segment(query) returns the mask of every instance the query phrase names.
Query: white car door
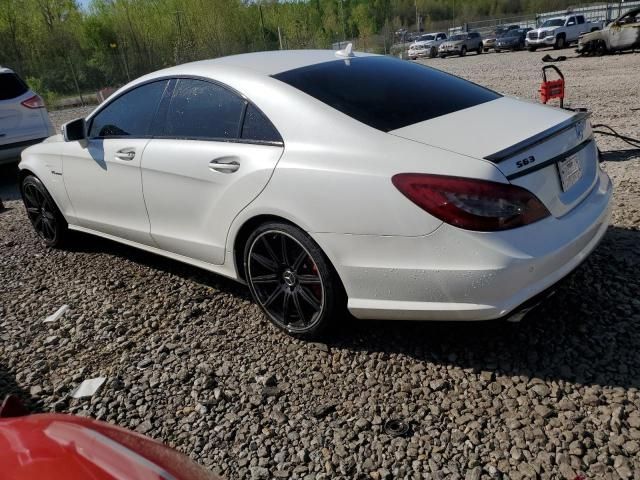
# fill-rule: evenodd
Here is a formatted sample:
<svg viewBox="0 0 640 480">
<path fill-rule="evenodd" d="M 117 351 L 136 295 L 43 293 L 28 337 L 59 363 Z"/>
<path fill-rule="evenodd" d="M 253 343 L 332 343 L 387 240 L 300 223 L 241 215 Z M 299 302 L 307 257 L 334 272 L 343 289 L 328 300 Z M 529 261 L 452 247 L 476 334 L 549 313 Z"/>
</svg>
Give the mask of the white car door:
<svg viewBox="0 0 640 480">
<path fill-rule="evenodd" d="M 150 233 L 150 225 L 143 198 L 140 165 L 143 153 L 150 139 L 150 129 L 168 80 L 162 80 L 135 87 L 111 101 L 87 119 L 87 140 L 66 142 L 63 159 L 63 178 L 73 208 L 75 219 L 73 223 L 86 228 L 147 245 L 154 245 Z"/>
<path fill-rule="evenodd" d="M 577 39 L 579 35 L 578 33 L 579 27 L 577 24 L 575 16 L 572 16 L 567 19 L 566 26 L 566 38 L 567 44 Z"/>
<path fill-rule="evenodd" d="M 145 150 L 142 161 L 142 177 L 144 196 L 150 220 L 152 237 L 159 247 L 177 254 L 214 264 L 223 264 L 227 234 L 234 217 L 258 195 L 266 185 L 283 151 L 283 140 L 268 119 L 251 103 L 233 91 L 216 83 L 200 79 L 180 78 L 171 82 L 172 97 L 164 99 L 158 115 L 164 119 L 164 131 L 160 138 L 155 135 Z"/>
</svg>

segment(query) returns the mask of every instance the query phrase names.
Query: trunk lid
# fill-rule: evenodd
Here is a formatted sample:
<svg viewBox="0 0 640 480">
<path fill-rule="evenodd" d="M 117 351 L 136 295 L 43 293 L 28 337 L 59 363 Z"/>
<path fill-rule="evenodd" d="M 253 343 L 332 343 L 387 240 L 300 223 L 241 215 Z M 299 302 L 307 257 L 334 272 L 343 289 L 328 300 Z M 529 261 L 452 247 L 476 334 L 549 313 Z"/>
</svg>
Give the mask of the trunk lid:
<svg viewBox="0 0 640 480">
<path fill-rule="evenodd" d="M 593 188 L 597 180 L 598 155 L 587 114 L 568 111 L 507 97 L 388 132 L 394 135 L 493 163 L 512 183 L 527 189 L 536 195 L 555 217 L 561 217 L 574 208 Z"/>
</svg>

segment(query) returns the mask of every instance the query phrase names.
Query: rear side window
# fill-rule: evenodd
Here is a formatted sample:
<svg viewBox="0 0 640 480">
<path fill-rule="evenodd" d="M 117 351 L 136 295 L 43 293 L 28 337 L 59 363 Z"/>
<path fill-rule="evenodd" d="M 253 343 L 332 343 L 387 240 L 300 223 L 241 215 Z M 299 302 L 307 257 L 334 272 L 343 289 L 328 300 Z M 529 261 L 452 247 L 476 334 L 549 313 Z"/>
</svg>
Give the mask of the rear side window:
<svg viewBox="0 0 640 480">
<path fill-rule="evenodd" d="M 585 22 L 584 16 L 578 16 L 576 17 L 577 19 L 577 23 L 580 24 L 584 24 Z"/>
<path fill-rule="evenodd" d="M 274 142 L 281 143 L 282 139 L 272 124 L 256 107 L 251 104 L 248 104 L 243 125 L 241 139 L 263 142 Z"/>
<path fill-rule="evenodd" d="M 339 111 L 367 125 L 386 132 L 451 113 L 500 98 L 499 94 L 460 78 L 420 64 L 382 56 L 370 56 L 322 63 L 287 71 L 274 75 L 274 77 L 296 88 Z"/>
<path fill-rule="evenodd" d="M 102 138 L 130 136 L 139 138 L 149 136 L 149 129 L 168 81 L 164 80 L 143 85 L 130 90 L 117 98 L 95 115 L 91 122 L 89 137 L 94 138 L 98 137 Z"/>
<path fill-rule="evenodd" d="M 195 79 L 179 79 L 168 109 L 165 127 L 164 136 L 176 138 L 211 139 L 237 139 L 239 134 L 241 117 L 246 101 L 234 93 L 223 87 L 213 83 Z"/>
<path fill-rule="evenodd" d="M 28 91 L 27 85 L 14 73 L 0 73 L 0 101 L 16 98 L 22 95 Z"/>
</svg>

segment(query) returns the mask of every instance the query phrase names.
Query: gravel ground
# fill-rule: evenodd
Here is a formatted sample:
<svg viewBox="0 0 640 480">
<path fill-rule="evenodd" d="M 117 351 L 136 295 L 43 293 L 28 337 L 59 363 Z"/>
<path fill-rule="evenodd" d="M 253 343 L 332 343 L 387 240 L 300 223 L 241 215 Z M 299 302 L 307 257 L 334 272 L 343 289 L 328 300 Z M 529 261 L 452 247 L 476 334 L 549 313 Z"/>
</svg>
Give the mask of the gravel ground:
<svg viewBox="0 0 640 480">
<path fill-rule="evenodd" d="M 175 447 L 230 479 L 261 478 L 466 478 L 574 478 L 582 472 L 589 478 L 640 478 L 640 277 L 640 192 L 639 153 L 612 139 L 602 139 L 606 168 L 616 183 L 614 220 L 602 244 L 553 297 L 520 324 L 497 322 L 466 324 L 383 322 L 349 322 L 327 343 L 305 343 L 285 337 L 266 322 L 243 287 L 203 271 L 107 241 L 81 235 L 67 251 L 47 250 L 35 237 L 19 203 L 11 200 L 0 218 L 0 392 L 17 391 L 37 409 L 87 415 L 140 431 Z M 570 59 L 561 66 L 567 78 L 569 103 L 594 109 L 594 121 L 607 123 L 627 134 L 638 134 L 640 86 L 640 54 L 588 59 Z M 534 98 L 543 53 L 523 52 L 425 61 L 508 94 Z M 101 375 L 108 380 L 91 399 L 72 400 L 68 394 L 84 379 Z M 411 428 L 405 437 L 392 437 L 383 431 L 389 418 L 405 419 Z M 56 323 L 43 325 L 42 320 L 64 303 L 72 308 Z M 81 112 L 52 112 L 57 125 Z"/>
</svg>

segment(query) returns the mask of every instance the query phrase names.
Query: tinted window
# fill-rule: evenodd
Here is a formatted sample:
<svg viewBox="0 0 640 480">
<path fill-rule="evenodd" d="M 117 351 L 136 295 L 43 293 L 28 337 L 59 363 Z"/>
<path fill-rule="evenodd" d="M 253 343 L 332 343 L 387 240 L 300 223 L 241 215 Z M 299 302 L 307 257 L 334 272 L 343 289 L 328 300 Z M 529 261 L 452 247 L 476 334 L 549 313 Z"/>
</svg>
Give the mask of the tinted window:
<svg viewBox="0 0 640 480">
<path fill-rule="evenodd" d="M 120 96 L 110 103 L 92 119 L 89 135 L 91 137 L 114 137 L 123 136 L 144 137 L 149 135 L 149 129 L 167 82 L 164 80 L 139 86 Z"/>
<path fill-rule="evenodd" d="M 241 137 L 243 139 L 268 142 L 282 142 L 282 139 L 269 120 L 255 107 L 251 104 L 248 104 L 245 116 Z"/>
<path fill-rule="evenodd" d="M 18 76 L 13 73 L 0 73 L 0 100 L 5 100 L 14 98 L 24 94 L 29 89 L 26 85 Z"/>
<path fill-rule="evenodd" d="M 584 24 L 585 22 L 585 20 L 583 16 L 576 16 L 578 24 Z"/>
<path fill-rule="evenodd" d="M 172 137 L 212 139 L 217 138 L 238 138 L 241 116 L 246 102 L 236 94 L 218 85 L 205 81 L 193 79 L 179 79 L 168 109 L 164 135 Z"/>
<path fill-rule="evenodd" d="M 384 131 L 389 131 L 447 114 L 499 98 L 499 94 L 462 79 L 422 65 L 388 57 L 372 56 L 351 59 L 347 61 L 339 60 L 322 63 L 280 73 L 274 77 L 300 90 L 351 117 L 374 128 Z"/>
</svg>

